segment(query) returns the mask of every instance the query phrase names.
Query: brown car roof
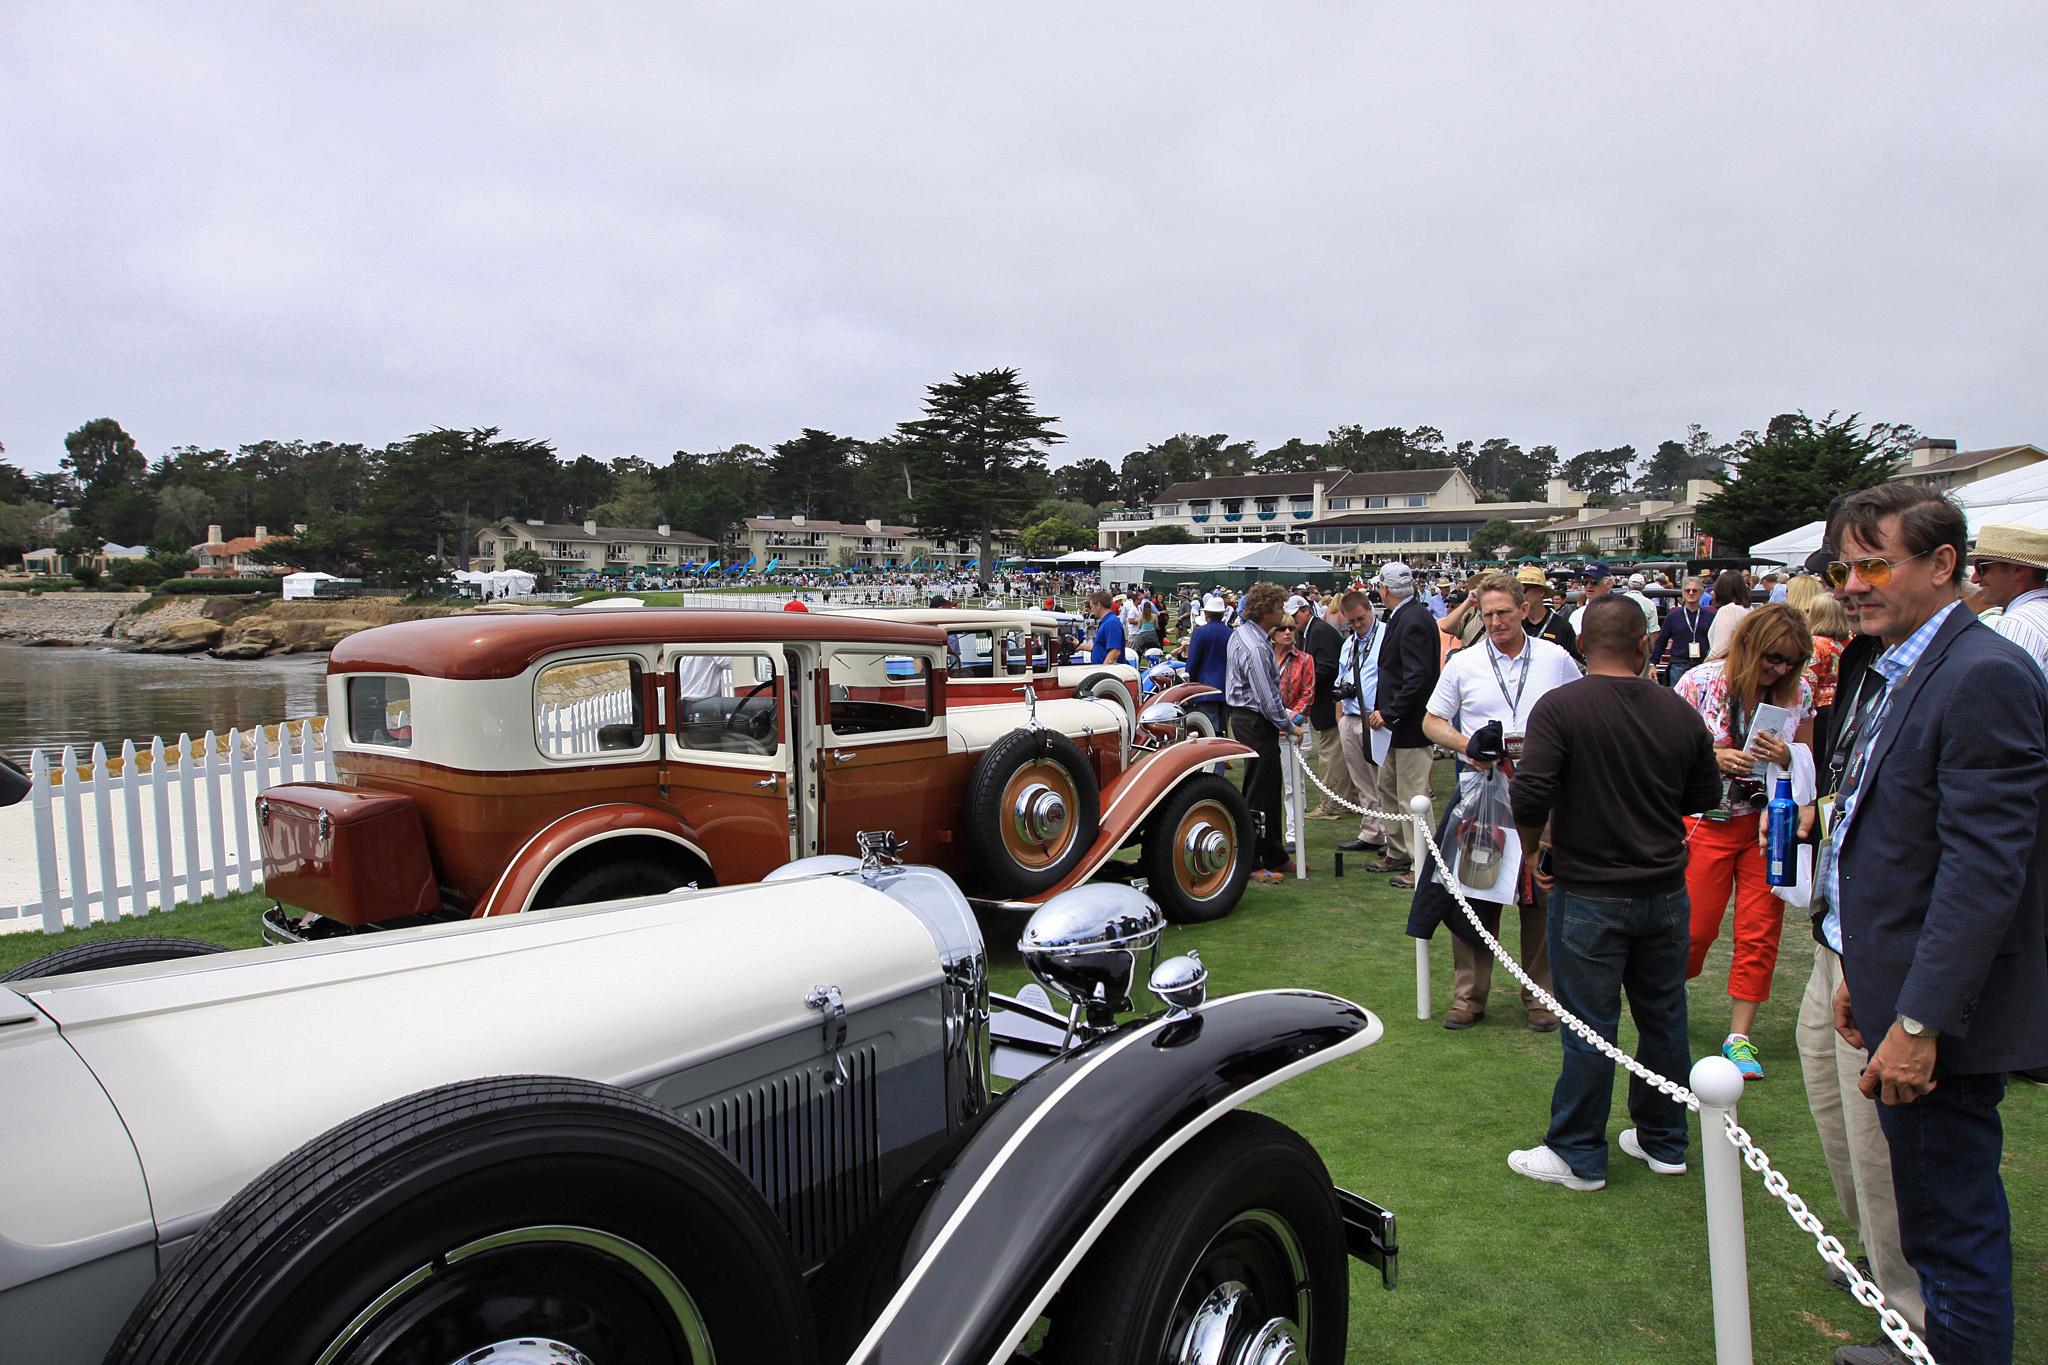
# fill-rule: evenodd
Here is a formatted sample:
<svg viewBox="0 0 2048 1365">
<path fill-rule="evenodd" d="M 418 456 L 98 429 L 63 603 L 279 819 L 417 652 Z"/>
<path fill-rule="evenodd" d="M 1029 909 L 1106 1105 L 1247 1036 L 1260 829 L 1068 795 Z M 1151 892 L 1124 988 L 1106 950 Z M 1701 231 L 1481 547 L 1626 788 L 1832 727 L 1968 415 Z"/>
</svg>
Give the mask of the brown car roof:
<svg viewBox="0 0 2048 1365">
<path fill-rule="evenodd" d="M 934 628 L 864 617 L 819 613 L 643 608 L 611 610 L 577 610 L 501 615 L 469 614 L 396 623 L 361 631 L 337 643 L 330 656 L 329 673 L 384 672 L 456 679 L 513 678 L 547 655 L 569 648 L 612 645 L 826 641 L 918 647 L 944 647 L 944 633 Z"/>
</svg>

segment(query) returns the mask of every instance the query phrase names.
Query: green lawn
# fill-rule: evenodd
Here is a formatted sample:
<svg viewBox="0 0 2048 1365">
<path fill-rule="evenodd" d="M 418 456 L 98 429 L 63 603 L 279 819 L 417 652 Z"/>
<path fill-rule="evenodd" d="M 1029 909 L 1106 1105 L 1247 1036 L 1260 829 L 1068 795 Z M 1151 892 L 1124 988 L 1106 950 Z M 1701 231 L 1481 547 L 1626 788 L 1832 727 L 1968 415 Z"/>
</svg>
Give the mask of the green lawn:
<svg viewBox="0 0 2048 1365">
<path fill-rule="evenodd" d="M 1347 824 L 1309 821 L 1309 880 L 1249 889 L 1239 910 L 1219 924 L 1170 930 L 1162 951 L 1201 947 L 1214 994 L 1281 985 L 1324 989 L 1367 1004 L 1386 1023 L 1387 1035 L 1378 1045 L 1267 1094 L 1257 1105 L 1314 1139 L 1338 1182 L 1392 1207 L 1400 1217 L 1401 1288 L 1389 1294 L 1361 1266 L 1354 1276 L 1352 1362 L 1706 1362 L 1713 1352 L 1696 1123 L 1691 1175 L 1659 1178 L 1615 1149 L 1607 1189 L 1586 1195 L 1528 1181 L 1505 1168 L 1507 1151 L 1542 1141 L 1560 1038 L 1526 1031 L 1510 977 L 1498 970 L 1487 1020 L 1462 1034 L 1440 1027 L 1449 996 L 1450 948 L 1442 932 L 1433 947 L 1435 1019 L 1415 1020 L 1413 945 L 1403 932 L 1407 899 L 1351 857 L 1345 879 L 1331 877 L 1331 852 Z M 1876 1337 L 1875 1316 L 1828 1286 L 1810 1243 L 1751 1174 L 1745 1177 L 1756 1359 L 1761 1362 L 1827 1362 L 1837 1344 Z M 1842 1223 L 1803 1098 L 1792 1034 L 1795 1004 L 1812 960 L 1802 920 L 1787 930 L 1775 991 L 1755 1030 L 1768 1078 L 1750 1086 L 1741 1121 L 1832 1231 Z M 2015 1084 L 2006 1102 L 2006 1182 L 2013 1211 L 2020 1360 L 2048 1360 L 2048 1090 Z M 244 896 L 94 930 L 0 936 L 0 971 L 52 947 L 117 932 L 171 933 L 254 946 L 260 897 Z M 1725 939 L 1694 988 L 1693 1054 L 1715 1051 L 1727 1023 Z M 1017 925 L 991 926 L 998 989 L 1015 990 L 1025 978 L 1012 947 Z M 1610 1138 L 1628 1126 L 1619 1082 Z"/>
</svg>

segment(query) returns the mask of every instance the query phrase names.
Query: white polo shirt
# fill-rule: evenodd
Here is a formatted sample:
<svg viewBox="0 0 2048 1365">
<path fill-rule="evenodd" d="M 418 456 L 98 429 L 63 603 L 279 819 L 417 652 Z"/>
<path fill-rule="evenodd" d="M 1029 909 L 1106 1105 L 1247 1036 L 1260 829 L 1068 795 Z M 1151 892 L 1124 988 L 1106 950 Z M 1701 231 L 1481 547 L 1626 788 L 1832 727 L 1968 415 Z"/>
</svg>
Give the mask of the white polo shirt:
<svg viewBox="0 0 2048 1365">
<path fill-rule="evenodd" d="M 1487 635 L 1449 656 L 1425 710 L 1430 714 L 1447 721 L 1468 736 L 1490 721 L 1499 720 L 1506 734 L 1523 733 L 1536 702 L 1550 690 L 1581 678 L 1580 669 L 1564 649 L 1547 639 L 1525 636 L 1522 651 L 1512 658 L 1500 652 Z"/>
</svg>

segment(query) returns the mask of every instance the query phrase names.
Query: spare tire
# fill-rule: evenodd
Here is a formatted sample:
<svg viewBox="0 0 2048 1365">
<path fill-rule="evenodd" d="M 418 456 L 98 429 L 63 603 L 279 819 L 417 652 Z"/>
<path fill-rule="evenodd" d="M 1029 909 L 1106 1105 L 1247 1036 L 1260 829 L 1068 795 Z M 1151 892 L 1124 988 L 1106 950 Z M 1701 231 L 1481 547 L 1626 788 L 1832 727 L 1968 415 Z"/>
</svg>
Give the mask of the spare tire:
<svg viewBox="0 0 2048 1365">
<path fill-rule="evenodd" d="M 104 939 L 59 950 L 41 956 L 0 975 L 0 983 L 94 970 L 159 962 L 230 951 L 222 945 L 177 937 L 154 935 L 133 935 Z"/>
<path fill-rule="evenodd" d="M 790 1242 L 762 1196 L 725 1152 L 675 1114 L 638 1094 L 571 1077 L 511 1076 L 453 1083 L 395 1100 L 343 1123 L 286 1156 L 228 1201 L 136 1306 L 106 1358 L 110 1365 L 260 1365 L 321 1360 L 347 1365 L 484 1360 L 498 1353 L 524 1359 L 711 1360 L 723 1365 L 804 1365 L 815 1357 L 809 1309 Z"/>
<path fill-rule="evenodd" d="M 977 869 L 988 889 L 999 895 L 1036 895 L 1060 883 L 1084 857 L 1099 832 L 1100 794 L 1093 768 L 1079 747 L 1070 737 L 1052 730 L 1025 728 L 1006 733 L 984 753 L 967 788 L 966 831 Z"/>
</svg>

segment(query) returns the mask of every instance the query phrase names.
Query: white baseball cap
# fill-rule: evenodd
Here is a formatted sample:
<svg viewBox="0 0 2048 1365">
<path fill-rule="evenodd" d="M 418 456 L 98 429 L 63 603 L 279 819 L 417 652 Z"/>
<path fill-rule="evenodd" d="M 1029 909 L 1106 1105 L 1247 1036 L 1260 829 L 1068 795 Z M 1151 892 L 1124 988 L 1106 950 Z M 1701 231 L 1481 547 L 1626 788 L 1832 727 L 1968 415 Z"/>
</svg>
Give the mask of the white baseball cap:
<svg viewBox="0 0 2048 1365">
<path fill-rule="evenodd" d="M 1397 561 L 1384 564 L 1372 581 L 1377 585 L 1399 589 L 1413 588 L 1413 572 L 1406 564 Z"/>
<path fill-rule="evenodd" d="M 1297 613 L 1310 605 L 1307 599 L 1297 594 L 1292 596 L 1286 601 L 1284 609 L 1290 616 Z"/>
</svg>

